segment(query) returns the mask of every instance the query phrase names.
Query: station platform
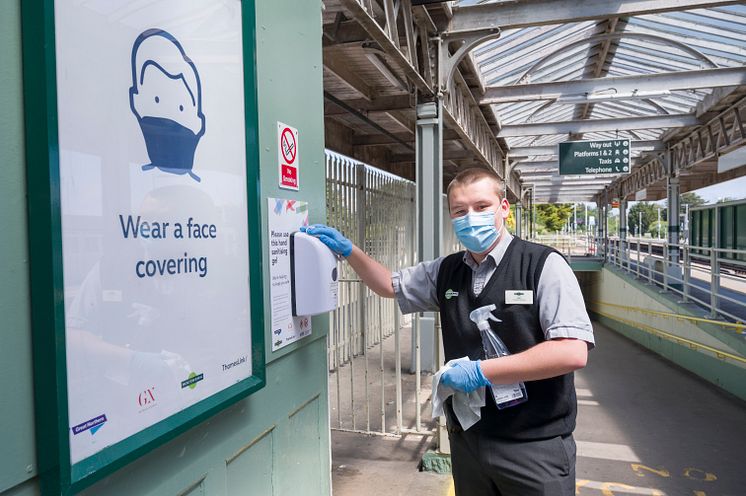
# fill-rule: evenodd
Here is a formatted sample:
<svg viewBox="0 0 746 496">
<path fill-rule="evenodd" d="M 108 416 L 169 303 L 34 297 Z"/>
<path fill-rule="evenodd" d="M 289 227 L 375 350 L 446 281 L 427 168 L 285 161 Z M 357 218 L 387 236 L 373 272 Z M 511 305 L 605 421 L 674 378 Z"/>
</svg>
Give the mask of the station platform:
<svg viewBox="0 0 746 496">
<path fill-rule="evenodd" d="M 597 346 L 590 354 L 588 366 L 576 374 L 576 388 L 578 396 L 578 420 L 575 436 L 578 448 L 576 495 L 736 496 L 744 493 L 746 474 L 742 467 L 743 441 L 746 437 L 746 403 L 728 394 L 598 323 L 594 323 Z M 431 437 L 411 436 L 396 438 L 332 431 L 332 477 L 335 496 L 379 496 L 445 495 L 454 494 L 450 476 L 417 471 L 418 461 L 430 445 Z"/>
<path fill-rule="evenodd" d="M 723 280 L 718 290 L 719 299 L 716 308 L 736 317 L 736 321 L 746 322 L 746 308 L 743 304 L 746 299 L 746 277 L 739 276 L 728 280 Z M 690 281 L 689 294 L 690 298 L 687 302 L 691 308 L 698 306 L 704 311 L 704 306 L 700 302 L 711 303 L 712 284 L 709 280 L 709 274 L 693 266 Z M 649 269 L 645 263 L 640 263 L 638 268 L 638 262 L 632 259 L 628 263 L 628 274 L 640 274 L 641 279 L 645 280 L 649 279 L 659 287 L 663 289 L 663 274 Z M 669 284 L 676 290 L 671 292 L 671 296 L 681 303 L 683 297 L 681 291 L 682 284 L 670 280 Z M 650 279 L 647 274 L 651 271 Z"/>
</svg>

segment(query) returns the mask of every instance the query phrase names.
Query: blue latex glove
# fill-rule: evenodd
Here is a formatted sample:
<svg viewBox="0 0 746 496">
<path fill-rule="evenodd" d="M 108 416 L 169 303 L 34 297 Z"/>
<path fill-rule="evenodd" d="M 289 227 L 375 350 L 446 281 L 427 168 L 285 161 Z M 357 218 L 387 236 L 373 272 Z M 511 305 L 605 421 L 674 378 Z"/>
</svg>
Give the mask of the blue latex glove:
<svg viewBox="0 0 746 496">
<path fill-rule="evenodd" d="M 300 231 L 316 237 L 337 254 L 347 257 L 351 254 L 353 246 L 352 242 L 341 234 L 339 231 L 331 227 L 321 224 L 313 224 L 315 225 L 301 227 Z"/>
<path fill-rule="evenodd" d="M 480 365 L 480 360 L 467 362 L 465 361 L 455 363 L 441 375 L 440 382 L 445 385 L 469 393 L 481 387 L 492 385 L 484 375 Z"/>
</svg>

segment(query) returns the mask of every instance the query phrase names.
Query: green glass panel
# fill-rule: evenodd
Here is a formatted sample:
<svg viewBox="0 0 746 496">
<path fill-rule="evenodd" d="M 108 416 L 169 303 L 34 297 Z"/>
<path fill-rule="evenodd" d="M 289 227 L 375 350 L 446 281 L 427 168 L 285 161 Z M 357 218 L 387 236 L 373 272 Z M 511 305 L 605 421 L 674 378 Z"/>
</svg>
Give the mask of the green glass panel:
<svg viewBox="0 0 746 496">
<path fill-rule="evenodd" d="M 746 203 L 735 207 L 736 212 L 734 221 L 735 233 L 735 248 L 739 250 L 746 250 Z M 737 258 L 742 261 L 746 261 L 746 253 L 741 253 Z"/>
<path fill-rule="evenodd" d="M 734 224 L 734 207 L 730 206 L 728 207 L 720 207 L 720 224 L 719 228 L 720 240 L 720 247 L 728 249 L 734 248 L 735 241 Z M 735 254 L 725 252 L 722 257 L 726 258 L 733 259 Z"/>
</svg>

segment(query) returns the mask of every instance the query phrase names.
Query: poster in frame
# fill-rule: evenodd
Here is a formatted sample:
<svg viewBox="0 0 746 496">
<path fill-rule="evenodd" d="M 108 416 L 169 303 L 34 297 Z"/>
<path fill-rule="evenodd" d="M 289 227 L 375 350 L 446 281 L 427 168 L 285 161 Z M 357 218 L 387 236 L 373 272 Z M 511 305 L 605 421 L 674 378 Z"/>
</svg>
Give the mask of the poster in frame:
<svg viewBox="0 0 746 496">
<path fill-rule="evenodd" d="M 44 0 L 22 4 L 26 145 L 35 402 L 39 473 L 44 493 L 72 495 L 265 386 L 263 318 L 254 2 L 249 0 L 162 0 L 136 11 L 125 11 L 124 4 Z"/>
</svg>

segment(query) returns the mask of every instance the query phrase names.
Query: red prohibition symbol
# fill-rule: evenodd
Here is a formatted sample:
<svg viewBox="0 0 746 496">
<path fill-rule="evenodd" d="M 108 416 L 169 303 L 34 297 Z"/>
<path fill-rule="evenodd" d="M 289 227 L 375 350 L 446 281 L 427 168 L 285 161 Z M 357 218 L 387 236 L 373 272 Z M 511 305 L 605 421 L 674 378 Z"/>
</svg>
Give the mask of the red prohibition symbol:
<svg viewBox="0 0 746 496">
<path fill-rule="evenodd" d="M 294 163 L 297 153 L 297 147 L 296 140 L 294 134 L 291 129 L 286 127 L 282 132 L 280 141 L 281 151 L 283 158 L 288 165 Z"/>
</svg>

